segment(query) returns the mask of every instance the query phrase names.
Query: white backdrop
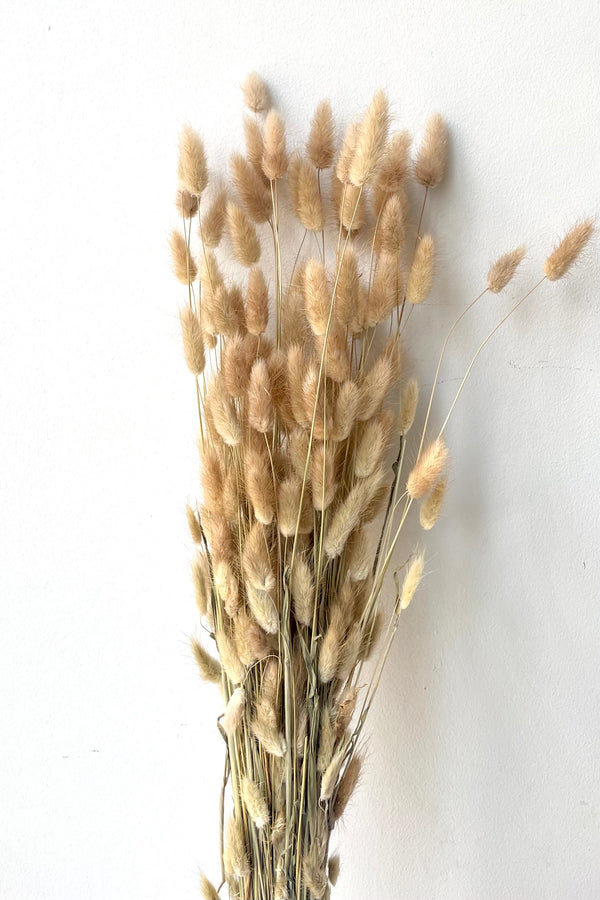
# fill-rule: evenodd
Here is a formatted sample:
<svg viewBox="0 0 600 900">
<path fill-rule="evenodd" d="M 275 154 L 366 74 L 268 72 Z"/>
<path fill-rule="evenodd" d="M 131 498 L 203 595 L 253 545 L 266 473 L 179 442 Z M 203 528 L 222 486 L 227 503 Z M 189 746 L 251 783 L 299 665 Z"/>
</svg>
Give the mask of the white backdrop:
<svg viewBox="0 0 600 900">
<path fill-rule="evenodd" d="M 212 169 L 224 170 L 227 152 L 241 144 L 239 83 L 250 68 L 264 74 L 297 144 L 319 99 L 329 95 L 341 124 L 364 107 L 378 85 L 389 89 L 398 126 L 418 128 L 433 109 L 447 116 L 452 142 L 449 176 L 428 205 L 427 224 L 436 234 L 442 261 L 434 295 L 411 325 L 412 366 L 426 386 L 443 332 L 463 303 L 477 294 L 492 258 L 525 239 L 530 249 L 522 274 L 506 297 L 488 299 L 454 342 L 435 409 L 438 421 L 479 338 L 535 277 L 554 239 L 579 216 L 598 213 L 600 192 L 600 35 L 596 0 L 341 2 L 186 2 L 2 2 L 0 37 L 0 357 L 0 806 L 0 896 L 5 900 L 193 900 L 200 865 L 216 878 L 221 739 L 213 728 L 219 708 L 215 693 L 198 682 L 186 643 L 196 623 L 188 570 L 191 549 L 182 509 L 196 482 L 194 395 L 180 356 L 176 309 L 181 296 L 170 272 L 166 248 L 173 207 L 177 130 L 186 119 L 205 133 Z M 336 896 L 345 900 L 496 900 L 600 897 L 600 822 L 598 414 L 600 320 L 597 241 L 582 268 L 560 284 L 544 286 L 497 336 L 480 361 L 447 435 L 453 454 L 451 487 L 443 519 L 430 537 L 425 585 L 406 616 L 376 705 L 365 777 L 337 836 L 343 868 Z"/>
</svg>

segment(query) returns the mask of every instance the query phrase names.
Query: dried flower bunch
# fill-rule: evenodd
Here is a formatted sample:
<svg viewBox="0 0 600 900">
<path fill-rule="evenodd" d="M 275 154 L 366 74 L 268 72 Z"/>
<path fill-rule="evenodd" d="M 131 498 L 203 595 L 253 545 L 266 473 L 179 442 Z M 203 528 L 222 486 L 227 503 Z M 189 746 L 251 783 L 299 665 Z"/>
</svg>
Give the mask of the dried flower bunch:
<svg viewBox="0 0 600 900">
<path fill-rule="evenodd" d="M 447 483 L 448 453 L 443 432 L 473 364 L 492 332 L 475 353 L 442 427 L 426 441 L 433 394 L 406 471 L 407 441 L 418 403 L 417 381 L 402 374 L 401 334 L 414 307 L 426 301 L 435 273 L 435 242 L 422 228 L 427 195 L 444 178 L 447 136 L 442 116 L 432 116 L 415 151 L 408 131 L 391 132 L 388 98 L 379 90 L 362 117 L 349 126 L 339 149 L 331 107 L 325 100 L 316 109 L 304 149 L 289 154 L 284 124 L 259 76 L 251 74 L 244 84 L 246 153 L 231 156 L 229 185 L 209 179 L 203 142 L 189 126 L 181 130 L 177 206 L 184 227 L 171 233 L 173 270 L 188 292 L 181 314 L 185 360 L 195 380 L 200 424 L 201 506 L 187 509 L 190 531 L 198 550 L 192 567 L 196 600 L 206 637 L 191 642 L 201 677 L 221 687 L 224 707 L 218 725 L 227 747 L 221 816 L 221 883 L 218 890 L 203 875 L 202 894 L 214 900 L 226 885 L 231 898 L 320 900 L 329 896 L 339 871 L 339 857 L 330 855 L 330 838 L 360 778 L 364 726 L 400 617 L 415 595 L 424 571 L 424 554 L 417 548 L 397 571 L 393 556 L 409 513 L 417 506 L 422 529 L 431 529 L 439 516 Z M 499 323 L 497 327 L 544 281 L 564 277 L 590 238 L 592 221 L 576 225 L 546 260 L 542 276 Z M 450 334 L 468 310 L 487 293 L 500 293 L 511 280 L 526 251 L 520 246 L 493 263 L 482 291 L 457 318 L 442 346 L 434 388 Z M 417 227 L 411 230 L 406 184 L 412 178 L 422 191 Z M 384 598 L 384 578 L 392 573 L 395 596 Z"/>
</svg>

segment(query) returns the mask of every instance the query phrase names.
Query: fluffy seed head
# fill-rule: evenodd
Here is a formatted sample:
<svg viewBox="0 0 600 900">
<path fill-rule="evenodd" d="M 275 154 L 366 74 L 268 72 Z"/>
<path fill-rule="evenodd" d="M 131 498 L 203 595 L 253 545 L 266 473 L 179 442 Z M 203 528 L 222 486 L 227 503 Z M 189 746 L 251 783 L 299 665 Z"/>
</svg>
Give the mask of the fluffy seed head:
<svg viewBox="0 0 600 900">
<path fill-rule="evenodd" d="M 189 219 L 193 218 L 196 214 L 199 207 L 198 196 L 190 193 L 184 189 L 177 190 L 176 199 L 176 209 L 182 217 Z"/>
<path fill-rule="evenodd" d="M 336 178 L 343 184 L 348 183 L 349 179 L 350 168 L 354 156 L 359 134 L 360 126 L 360 122 L 354 121 L 348 125 L 336 167 Z"/>
<path fill-rule="evenodd" d="M 242 780 L 242 795 L 246 808 L 251 819 L 259 830 L 265 828 L 268 824 L 270 820 L 270 815 L 268 805 L 262 789 L 254 782 L 245 775 Z"/>
<path fill-rule="evenodd" d="M 245 668 L 238 656 L 234 641 L 232 637 L 224 631 L 221 631 L 216 638 L 217 645 L 222 666 L 232 684 L 239 684 L 243 681 L 245 673 Z"/>
<path fill-rule="evenodd" d="M 267 453 L 250 448 L 245 453 L 245 469 L 246 491 L 256 517 L 259 522 L 265 525 L 270 524 L 273 519 L 275 508 L 275 498 L 273 478 Z"/>
<path fill-rule="evenodd" d="M 272 400 L 268 367 L 264 359 L 259 358 L 255 361 L 251 371 L 248 393 L 248 421 L 251 427 L 261 433 L 266 433 L 273 429 L 274 417 L 274 412 Z"/>
<path fill-rule="evenodd" d="M 223 377 L 220 372 L 212 381 L 207 396 L 206 402 L 210 412 L 215 429 L 226 445 L 237 446 L 241 441 L 242 433 L 235 406 L 227 392 Z"/>
<path fill-rule="evenodd" d="M 183 346 L 186 363 L 190 371 L 197 376 L 201 375 L 204 369 L 205 361 L 204 343 L 200 319 L 194 310 L 187 306 L 180 310 L 180 319 L 182 330 Z"/>
<path fill-rule="evenodd" d="M 408 153 L 411 142 L 411 136 L 406 130 L 392 135 L 387 144 L 377 174 L 377 187 L 386 193 L 396 193 L 401 190 L 406 180 L 408 172 Z"/>
<path fill-rule="evenodd" d="M 525 256 L 525 247 L 521 246 L 498 258 L 490 268 L 488 275 L 488 289 L 495 294 L 501 292 L 513 278 L 517 268 Z"/>
<path fill-rule="evenodd" d="M 370 504 L 377 496 L 383 480 L 383 474 L 382 470 L 376 470 L 367 478 L 359 480 L 350 490 L 347 496 L 336 508 L 330 520 L 329 526 L 324 539 L 324 548 L 327 555 L 331 558 L 337 558 L 343 551 L 350 534 L 360 523 Z"/>
<path fill-rule="evenodd" d="M 180 283 L 187 285 L 195 280 L 197 273 L 197 266 L 188 248 L 185 238 L 178 230 L 174 229 L 171 233 L 170 238 L 170 248 L 173 272 Z"/>
<path fill-rule="evenodd" d="M 181 187 L 193 195 L 201 195 L 208 182 L 208 176 L 205 152 L 203 143 L 199 135 L 188 124 L 181 129 L 179 141 L 178 178 Z"/>
<path fill-rule="evenodd" d="M 289 166 L 288 179 L 291 200 L 293 209 L 301 224 L 310 231 L 321 231 L 324 226 L 324 216 L 316 169 L 310 161 L 295 155 L 292 159 Z"/>
<path fill-rule="evenodd" d="M 263 112 L 269 109 L 271 105 L 268 89 L 265 83 L 259 74 L 255 72 L 251 72 L 246 77 L 242 85 L 243 99 L 246 106 L 251 111 L 256 113 Z"/>
<path fill-rule="evenodd" d="M 222 725 L 227 735 L 230 737 L 235 733 L 241 722 L 245 708 L 246 698 L 244 688 L 240 686 L 234 690 L 227 704 L 222 721 Z"/>
<path fill-rule="evenodd" d="M 436 113 L 430 117 L 426 124 L 424 136 L 418 151 L 415 163 L 414 172 L 415 179 L 424 186 L 432 188 L 438 185 L 444 176 L 446 164 L 448 139 L 446 125 L 441 115 Z"/>
<path fill-rule="evenodd" d="M 328 875 L 330 883 L 335 886 L 339 877 L 340 867 L 340 860 L 339 855 L 335 854 L 329 858 L 328 867 Z"/>
<path fill-rule="evenodd" d="M 201 522 L 197 513 L 187 503 L 186 508 L 186 517 L 190 534 L 194 543 L 199 544 L 203 542 L 203 532 Z"/>
<path fill-rule="evenodd" d="M 205 246 L 208 248 L 214 248 L 218 246 L 221 240 L 225 223 L 226 216 L 227 194 L 225 188 L 220 188 L 214 197 L 207 211 L 202 218 L 200 233 Z"/>
<path fill-rule="evenodd" d="M 232 203 L 227 203 L 227 220 L 228 232 L 231 240 L 235 258 L 244 266 L 250 267 L 257 262 L 260 256 L 260 243 L 254 226 L 242 208 Z"/>
<path fill-rule="evenodd" d="M 414 556 L 410 564 L 403 583 L 400 600 L 400 608 L 404 610 L 409 606 L 422 578 L 424 569 L 424 554 L 421 552 Z"/>
<path fill-rule="evenodd" d="M 435 524 L 439 516 L 443 502 L 447 487 L 447 478 L 443 475 L 434 485 L 430 494 L 422 503 L 420 511 L 420 523 L 424 530 L 430 530 Z"/>
<path fill-rule="evenodd" d="M 196 604 L 200 616 L 205 616 L 208 610 L 211 590 L 210 589 L 210 578 L 207 558 L 204 552 L 200 551 L 195 558 L 192 565 L 192 572 L 194 589 Z"/>
<path fill-rule="evenodd" d="M 324 169 L 332 166 L 335 150 L 334 142 L 335 130 L 331 105 L 327 99 L 319 103 L 312 119 L 309 136 L 306 147 L 308 157 L 317 169 Z"/>
<path fill-rule="evenodd" d="M 304 286 L 305 306 L 306 316 L 314 334 L 321 335 L 325 334 L 330 312 L 332 294 L 328 282 L 325 267 L 322 262 L 315 259 L 309 259 L 305 267 Z"/>
<path fill-rule="evenodd" d="M 342 816 L 358 782 L 360 775 L 362 764 L 362 758 L 355 754 L 350 760 L 339 782 L 335 796 L 333 806 L 333 816 L 336 821 Z"/>
<path fill-rule="evenodd" d="M 288 157 L 286 149 L 285 128 L 283 121 L 280 115 L 275 109 L 271 109 L 266 117 L 264 132 L 264 145 L 262 166 L 265 176 L 271 181 L 279 179 L 285 175 L 288 165 Z"/>
<path fill-rule="evenodd" d="M 421 453 L 407 480 L 407 492 L 412 499 L 420 499 L 430 492 L 436 482 L 442 474 L 446 466 L 448 458 L 448 449 L 443 438 L 437 438 Z"/>
<path fill-rule="evenodd" d="M 403 245 L 405 232 L 404 223 L 406 209 L 401 197 L 396 194 L 392 194 L 388 199 L 383 209 L 380 222 L 380 244 L 382 252 L 392 255 L 397 255 L 401 250 Z"/>
<path fill-rule="evenodd" d="M 401 434 L 406 435 L 413 424 L 418 404 L 419 392 L 418 383 L 415 377 L 411 377 L 406 384 L 402 393 L 399 423 L 399 427 Z"/>
<path fill-rule="evenodd" d="M 264 149 L 262 128 L 255 118 L 246 116 L 244 119 L 244 133 L 247 159 L 258 173 L 263 177 L 262 168 L 262 160 Z"/>
<path fill-rule="evenodd" d="M 225 842 L 224 863 L 226 872 L 239 878 L 245 878 L 250 874 L 251 869 L 242 829 L 240 824 L 232 817 L 228 821 L 226 827 Z"/>
<path fill-rule="evenodd" d="M 262 177 L 255 169 L 251 163 L 240 154 L 233 154 L 231 158 L 230 167 L 234 185 L 242 203 L 248 214 L 255 223 L 262 223 L 268 221 L 272 214 L 272 202 L 270 192 Z"/>
<path fill-rule="evenodd" d="M 246 299 L 246 326 L 251 335 L 261 335 L 267 329 L 269 310 L 268 303 L 269 301 L 267 285 L 262 271 L 257 265 L 250 270 L 248 281 Z"/>
<path fill-rule="evenodd" d="M 349 179 L 354 185 L 361 187 L 373 177 L 379 163 L 385 147 L 390 119 L 388 98 L 383 90 L 377 90 L 360 124 L 355 150 L 349 170 Z"/>
<path fill-rule="evenodd" d="M 589 241 L 594 230 L 594 221 L 590 218 L 575 225 L 556 246 L 552 252 L 547 258 L 544 265 L 544 275 L 551 281 L 555 281 L 563 277 L 571 268 Z"/>
<path fill-rule="evenodd" d="M 200 879 L 200 888 L 202 897 L 206 900 L 219 900 L 219 894 L 214 886 L 202 872 Z"/>
<path fill-rule="evenodd" d="M 420 304 L 426 299 L 430 291 L 433 279 L 434 255 L 434 242 L 430 234 L 425 234 L 419 242 L 414 256 L 406 286 L 406 296 L 408 301 L 413 304 Z"/>
<path fill-rule="evenodd" d="M 203 680 L 218 684 L 221 682 L 221 667 L 218 661 L 209 654 L 195 638 L 192 638 L 190 642 L 194 658 L 198 668 L 200 675 Z"/>
<path fill-rule="evenodd" d="M 302 556 L 297 556 L 295 560 L 291 578 L 291 591 L 295 618 L 301 625 L 311 626 L 313 621 L 315 597 L 314 581 L 311 567 Z"/>
</svg>

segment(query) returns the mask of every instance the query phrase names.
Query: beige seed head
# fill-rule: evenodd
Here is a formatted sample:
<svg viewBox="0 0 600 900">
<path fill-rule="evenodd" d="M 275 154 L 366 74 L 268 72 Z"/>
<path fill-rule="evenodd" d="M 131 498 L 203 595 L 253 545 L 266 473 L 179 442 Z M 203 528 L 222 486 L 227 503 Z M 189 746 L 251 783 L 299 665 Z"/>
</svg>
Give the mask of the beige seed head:
<svg viewBox="0 0 600 900">
<path fill-rule="evenodd" d="M 351 183 L 343 184 L 335 177 L 332 183 L 332 195 L 334 205 L 339 221 L 346 230 L 352 233 L 359 231 L 366 221 L 367 211 L 365 192 Z"/>
<path fill-rule="evenodd" d="M 181 130 L 179 140 L 178 179 L 181 187 L 193 195 L 201 195 L 208 182 L 208 176 L 205 152 L 202 140 L 195 130 L 186 124 Z"/>
<path fill-rule="evenodd" d="M 359 779 L 362 766 L 362 758 L 355 754 L 350 760 L 339 782 L 336 792 L 333 804 L 333 815 L 335 822 L 342 816 L 355 789 Z"/>
<path fill-rule="evenodd" d="M 411 377 L 406 384 L 402 393 L 401 400 L 401 405 L 399 421 L 399 429 L 401 434 L 406 435 L 410 430 L 413 424 L 418 404 L 419 392 L 418 382 L 415 377 Z"/>
<path fill-rule="evenodd" d="M 370 504 L 377 496 L 383 480 L 383 474 L 382 470 L 376 470 L 368 478 L 362 479 L 355 483 L 348 493 L 345 499 L 337 506 L 330 519 L 328 528 L 325 535 L 324 548 L 327 555 L 331 558 L 335 558 L 341 555 L 351 532 L 359 525 Z"/>
<path fill-rule="evenodd" d="M 318 104 L 312 120 L 306 148 L 308 157 L 317 169 L 324 169 L 330 167 L 333 163 L 335 151 L 335 129 L 331 105 L 328 100 L 323 100 Z"/>
<path fill-rule="evenodd" d="M 246 589 L 248 601 L 248 605 L 254 617 L 262 629 L 268 634 L 277 634 L 280 626 L 280 621 L 278 612 L 275 604 L 274 595 L 271 591 L 257 589 L 248 583 Z"/>
<path fill-rule="evenodd" d="M 259 123 L 255 118 L 246 116 L 244 119 L 244 133 L 246 149 L 246 155 L 248 160 L 260 176 L 263 177 L 262 168 L 262 159 L 264 150 L 263 135 L 262 129 Z"/>
<path fill-rule="evenodd" d="M 201 873 L 200 880 L 200 888 L 202 897 L 206 900 L 220 900 L 218 892 L 214 886 L 203 873 Z"/>
<path fill-rule="evenodd" d="M 289 166 L 288 179 L 292 207 L 301 224 L 310 231 L 321 231 L 324 227 L 324 216 L 323 207 L 316 170 L 311 162 L 296 155 L 292 159 Z"/>
<path fill-rule="evenodd" d="M 305 558 L 298 555 L 295 559 L 291 579 L 291 591 L 295 618 L 299 623 L 308 627 L 312 625 L 314 612 L 315 596 L 314 580 L 312 570 Z"/>
<path fill-rule="evenodd" d="M 182 331 L 183 345 L 184 355 L 187 366 L 192 373 L 197 376 L 201 375 L 205 366 L 205 360 L 204 343 L 201 322 L 195 311 L 188 306 L 180 309 L 180 319 Z"/>
<path fill-rule="evenodd" d="M 349 726 L 353 717 L 357 702 L 359 690 L 355 687 L 347 686 L 340 701 L 334 724 L 336 736 L 341 737 Z"/>
<path fill-rule="evenodd" d="M 302 482 L 297 476 L 293 475 L 282 480 L 278 487 L 278 524 L 281 534 L 285 537 L 291 537 L 295 535 L 297 525 L 299 534 L 311 534 L 313 527 L 313 514 L 310 490 L 305 486 L 300 516 L 298 515 L 302 490 Z"/>
<path fill-rule="evenodd" d="M 197 512 L 192 509 L 188 503 L 186 506 L 186 516 L 189 530 L 193 541 L 197 544 L 201 544 L 203 540 L 203 532 L 201 522 Z"/>
<path fill-rule="evenodd" d="M 227 197 L 227 193 L 224 188 L 220 188 L 214 197 L 207 211 L 201 219 L 201 225 L 200 234 L 206 248 L 214 248 L 218 246 L 221 240 L 224 228 L 226 216 Z"/>
<path fill-rule="evenodd" d="M 251 163 L 240 154 L 232 154 L 230 165 L 232 179 L 237 192 L 243 205 L 251 219 L 258 224 L 268 221 L 272 214 L 272 203 L 270 191 L 263 178 L 255 169 Z"/>
<path fill-rule="evenodd" d="M 339 877 L 340 867 L 340 859 L 339 855 L 335 854 L 329 858 L 328 867 L 328 875 L 330 883 L 335 886 Z"/>
<path fill-rule="evenodd" d="M 389 197 L 383 208 L 380 224 L 380 240 L 381 252 L 397 256 L 402 249 L 405 233 L 405 219 L 406 207 L 399 195 L 394 194 Z"/>
<path fill-rule="evenodd" d="M 199 551 L 192 564 L 192 572 L 194 589 L 196 604 L 200 616 L 206 616 L 209 606 L 211 592 L 210 585 L 210 577 L 207 557 L 204 551 Z"/>
<path fill-rule="evenodd" d="M 377 187 L 387 194 L 400 192 L 407 178 L 409 162 L 408 153 L 411 143 L 411 136 L 406 130 L 392 135 L 387 144 L 377 174 Z"/>
<path fill-rule="evenodd" d="M 313 507 L 320 512 L 329 507 L 334 497 L 337 488 L 336 477 L 336 460 L 333 447 L 330 442 L 326 444 L 320 441 L 315 441 L 312 446 L 311 452 L 310 469 Z"/>
<path fill-rule="evenodd" d="M 270 643 L 271 638 L 263 631 L 255 620 L 242 608 L 234 619 L 234 638 L 237 652 L 240 659 L 245 666 L 251 666 L 258 661 L 266 657 L 273 649 Z"/>
<path fill-rule="evenodd" d="M 381 464 L 388 449 L 393 418 L 389 411 L 385 411 L 366 422 L 358 436 L 354 461 L 354 473 L 357 478 L 365 478 L 372 474 Z"/>
<path fill-rule="evenodd" d="M 309 895 L 317 900 L 324 900 L 327 896 L 328 886 L 327 877 L 323 862 L 319 859 L 317 843 L 311 846 L 302 863 L 302 873 L 304 883 L 310 893 Z"/>
<path fill-rule="evenodd" d="M 267 525 L 272 522 L 275 511 L 275 497 L 272 472 L 267 454 L 253 449 L 248 449 L 245 455 L 246 491 L 256 517 L 260 523 Z"/>
<path fill-rule="evenodd" d="M 495 294 L 500 292 L 504 289 L 514 276 L 515 272 L 525 255 L 525 247 L 521 246 L 498 258 L 490 268 L 487 281 L 488 289 Z"/>
<path fill-rule="evenodd" d="M 263 829 L 269 824 L 270 818 L 269 810 L 265 796 L 260 786 L 246 776 L 242 777 L 242 796 L 247 810 L 250 817 L 258 829 Z"/>
<path fill-rule="evenodd" d="M 274 422 L 274 411 L 270 388 L 270 381 L 268 367 L 264 359 L 259 358 L 255 362 L 251 371 L 247 400 L 248 416 L 249 425 L 257 431 L 265 434 L 272 430 Z"/>
<path fill-rule="evenodd" d="M 443 438 L 437 438 L 421 453 L 407 480 L 407 492 L 412 499 L 420 499 L 430 492 L 436 482 L 442 474 L 447 464 L 448 456 L 448 449 Z"/>
<path fill-rule="evenodd" d="M 378 258 L 367 307 L 366 323 L 368 327 L 374 327 L 380 322 L 384 321 L 398 304 L 401 298 L 402 279 L 399 270 L 397 255 L 392 255 L 382 252 Z"/>
<path fill-rule="evenodd" d="M 273 723 L 265 719 L 255 718 L 251 724 L 252 731 L 254 735 L 266 752 L 278 758 L 282 758 L 285 754 L 286 750 L 286 743 L 282 734 Z"/>
<path fill-rule="evenodd" d="M 544 265 L 544 275 L 551 281 L 555 281 L 566 275 L 588 243 L 594 230 L 594 220 L 589 218 L 574 226 L 555 247 L 551 254 L 547 258 Z"/>
<path fill-rule="evenodd" d="M 228 736 L 232 737 L 238 729 L 244 714 L 246 699 L 244 688 L 240 686 L 234 690 L 227 704 L 222 720 L 222 726 Z"/>
<path fill-rule="evenodd" d="M 179 231 L 174 229 L 171 233 L 170 238 L 170 245 L 172 268 L 176 278 L 182 284 L 187 285 L 195 280 L 197 276 L 197 266 L 188 248 L 185 238 Z"/>
<path fill-rule="evenodd" d="M 201 678 L 206 681 L 217 684 L 221 683 L 221 667 L 218 661 L 209 654 L 195 638 L 191 638 L 191 646 L 194 658 L 198 668 Z"/>
<path fill-rule="evenodd" d="M 410 564 L 403 583 L 400 600 L 400 608 L 404 610 L 409 606 L 422 578 L 424 569 L 424 556 L 423 552 L 418 552 L 413 558 Z"/>
<path fill-rule="evenodd" d="M 255 72 L 251 72 L 246 77 L 242 85 L 243 98 L 245 106 L 254 113 L 264 112 L 270 108 L 271 103 L 267 86 L 259 74 Z"/>
<path fill-rule="evenodd" d="M 330 313 L 332 293 L 330 289 L 324 264 L 317 259 L 311 259 L 306 263 L 304 281 L 304 291 L 306 316 L 314 334 L 323 335 L 326 331 Z"/>
<path fill-rule="evenodd" d="M 360 122 L 354 121 L 349 124 L 346 131 L 343 143 L 335 170 L 337 179 L 343 184 L 349 183 L 349 178 L 350 168 L 355 152 L 359 134 L 360 126 Z"/>
<path fill-rule="evenodd" d="M 205 507 L 212 513 L 219 514 L 221 510 L 221 498 L 223 490 L 223 474 L 219 456 L 214 448 L 207 446 L 202 455 L 201 475 L 202 491 L 202 498 Z"/>
<path fill-rule="evenodd" d="M 236 446 L 240 443 L 242 436 L 241 428 L 234 403 L 227 392 L 223 377 L 220 372 L 212 379 L 206 399 L 206 403 L 210 410 L 215 429 L 226 445 L 230 446 Z"/>
<path fill-rule="evenodd" d="M 399 371 L 399 343 L 393 338 L 375 361 L 372 367 L 361 379 L 359 383 L 359 397 L 357 415 L 358 421 L 365 421 L 375 415 L 382 404 L 387 393 L 397 380 Z"/>
<path fill-rule="evenodd" d="M 246 326 L 251 335 L 262 335 L 268 326 L 269 306 L 268 290 L 263 271 L 257 265 L 249 271 L 246 299 Z"/>
<path fill-rule="evenodd" d="M 230 562 L 227 558 L 222 558 L 213 563 L 213 570 L 214 588 L 228 616 L 234 617 L 240 608 L 241 602 L 237 577 Z"/>
<path fill-rule="evenodd" d="M 265 176 L 271 181 L 282 178 L 286 173 L 288 165 L 288 157 L 286 149 L 285 128 L 283 121 L 277 110 L 271 109 L 266 117 L 264 132 L 264 145 L 262 166 Z"/>
<path fill-rule="evenodd" d="M 227 203 L 227 220 L 228 232 L 230 237 L 235 258 L 244 266 L 250 267 L 257 262 L 260 256 L 260 243 L 254 226 L 242 208 L 232 203 Z"/>
<path fill-rule="evenodd" d="M 434 485 L 430 494 L 423 502 L 420 509 L 420 523 L 424 530 L 430 530 L 435 524 L 440 514 L 447 487 L 447 478 L 443 475 Z"/>
<path fill-rule="evenodd" d="M 448 137 L 445 122 L 440 114 L 434 114 L 426 123 L 424 136 L 418 151 L 415 163 L 414 174 L 416 180 L 424 186 L 432 188 L 440 184 L 445 172 L 447 155 Z"/>
<path fill-rule="evenodd" d="M 349 171 L 349 179 L 355 186 L 360 187 L 367 183 L 373 176 L 381 159 L 387 138 L 390 116 L 388 98 L 383 90 L 377 90 L 360 124 L 355 149 Z"/>
<path fill-rule="evenodd" d="M 245 878 L 250 874 L 251 869 L 242 828 L 240 824 L 232 817 L 228 821 L 226 826 L 225 841 L 224 863 L 226 872 L 239 878 Z"/>
<path fill-rule="evenodd" d="M 408 301 L 413 304 L 420 304 L 426 299 L 430 291 L 433 279 L 434 257 L 434 242 L 430 234 L 425 234 L 418 243 L 410 270 L 406 288 L 406 296 Z"/>
<path fill-rule="evenodd" d="M 333 416 L 332 437 L 335 441 L 342 442 L 348 439 L 355 423 L 360 401 L 359 389 L 355 381 L 347 380 L 341 384 L 335 404 Z"/>
<path fill-rule="evenodd" d="M 329 800 L 333 795 L 340 771 L 346 755 L 346 748 L 343 744 L 332 758 L 323 775 L 321 785 L 320 800 L 322 802 Z"/>
<path fill-rule="evenodd" d="M 373 551 L 372 540 L 366 529 L 359 529 L 350 535 L 348 542 L 346 551 L 347 571 L 348 578 L 353 582 L 360 582 L 366 579 L 370 574 L 373 562 Z"/>
<path fill-rule="evenodd" d="M 228 678 L 232 684 L 239 684 L 243 681 L 245 674 L 245 668 L 238 656 L 233 638 L 226 631 L 221 631 L 216 638 L 217 645 L 222 666 Z"/>
<path fill-rule="evenodd" d="M 256 590 L 268 592 L 273 591 L 275 587 L 275 578 L 270 557 L 268 534 L 265 528 L 260 522 L 256 522 L 251 528 L 245 540 L 242 557 L 242 567 L 248 584 Z"/>
<path fill-rule="evenodd" d="M 183 218 L 190 219 L 194 217 L 198 211 L 199 205 L 199 199 L 197 195 L 191 194 L 187 190 L 181 189 L 177 191 L 175 204 L 178 212 Z"/>
</svg>

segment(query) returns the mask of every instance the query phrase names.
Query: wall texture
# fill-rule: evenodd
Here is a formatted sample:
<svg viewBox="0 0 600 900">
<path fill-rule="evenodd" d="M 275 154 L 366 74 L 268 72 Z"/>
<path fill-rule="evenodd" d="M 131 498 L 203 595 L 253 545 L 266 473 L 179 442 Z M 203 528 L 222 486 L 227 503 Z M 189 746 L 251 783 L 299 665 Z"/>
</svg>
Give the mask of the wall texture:
<svg viewBox="0 0 600 900">
<path fill-rule="evenodd" d="M 222 744 L 214 729 L 218 698 L 198 684 L 186 641 L 195 624 L 188 572 L 189 544 L 182 509 L 195 487 L 194 398 L 180 356 L 176 310 L 180 295 L 169 270 L 165 239 L 171 226 L 177 132 L 186 119 L 205 133 L 213 169 L 223 170 L 227 152 L 241 141 L 239 83 L 253 67 L 266 76 L 296 144 L 318 99 L 329 95 L 341 124 L 365 106 L 376 86 L 388 87 L 398 125 L 418 129 L 431 110 L 444 112 L 453 135 L 449 176 L 427 209 L 443 258 L 435 293 L 410 326 L 411 364 L 426 386 L 443 332 L 462 304 L 478 292 L 491 258 L 525 239 L 530 249 L 522 274 L 507 298 L 490 298 L 456 338 L 434 412 L 441 417 L 478 340 L 535 277 L 554 238 L 582 214 L 597 214 L 600 195 L 600 35 L 596 0 L 315 2 L 288 5 L 272 2 L 21 2 L 2 0 L 0 38 L 0 367 L 0 805 L 0 893 L 4 900 L 191 900 L 197 896 L 197 869 L 217 873 L 216 827 Z M 485 351 L 447 433 L 454 460 L 445 516 L 430 538 L 426 583 L 403 623 L 371 723 L 370 750 L 363 783 L 338 836 L 343 868 L 337 896 L 346 900 L 596 899 L 600 894 L 600 819 L 598 417 L 600 315 L 597 242 L 578 273 L 532 297 Z"/>
</svg>

